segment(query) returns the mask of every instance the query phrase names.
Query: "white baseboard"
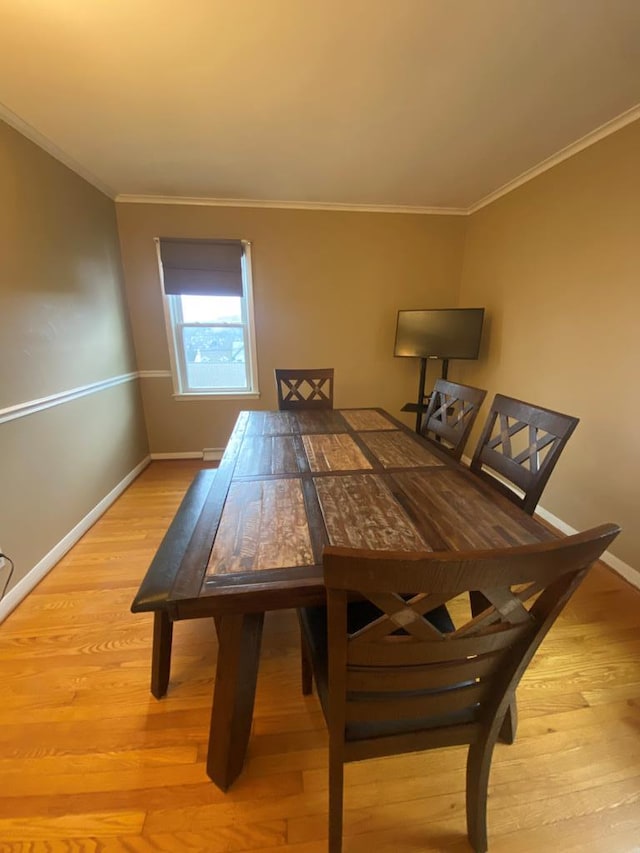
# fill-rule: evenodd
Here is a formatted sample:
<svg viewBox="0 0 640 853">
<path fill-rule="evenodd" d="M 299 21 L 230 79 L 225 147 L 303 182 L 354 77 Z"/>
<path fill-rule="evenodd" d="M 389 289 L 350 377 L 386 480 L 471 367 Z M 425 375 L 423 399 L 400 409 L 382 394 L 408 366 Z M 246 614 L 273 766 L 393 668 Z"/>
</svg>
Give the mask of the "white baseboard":
<svg viewBox="0 0 640 853">
<path fill-rule="evenodd" d="M 192 452 L 180 452 L 158 453 L 151 453 L 150 457 L 152 461 L 174 460 L 195 459 L 202 459 L 203 455 L 202 451 L 194 451 Z"/>
<path fill-rule="evenodd" d="M 197 459 L 205 461 L 220 461 L 224 452 L 224 448 L 205 448 L 200 451 L 173 452 L 163 453 L 151 453 L 151 460 L 155 461 L 170 460 Z"/>
<path fill-rule="evenodd" d="M 0 623 L 4 620 L 77 542 L 144 469 L 152 459 L 221 459 L 222 449 L 208 448 L 203 451 L 186 453 L 166 454 L 150 454 L 119 483 L 35 566 L 11 589 L 0 602 Z M 608 551 L 600 559 L 634 586 L 640 589 L 640 573 Z M 535 513 L 565 534 L 570 535 L 579 532 L 539 505 Z"/>
<path fill-rule="evenodd" d="M 222 458 L 224 452 L 224 448 L 203 448 L 203 461 L 220 461 Z"/>
<path fill-rule="evenodd" d="M 640 572 L 624 562 L 609 552 L 607 551 L 599 558 L 603 562 L 635 587 L 640 589 Z M 539 504 L 536 508 L 535 513 L 554 527 L 567 535 L 573 535 L 580 532 L 563 521 L 551 513 Z M 467 467 L 470 465 L 471 459 L 465 455 L 462 457 L 462 461 Z M 511 488 L 511 484 L 499 477 L 507 487 Z"/>
<path fill-rule="evenodd" d="M 635 587 L 640 589 L 640 572 L 624 562 L 606 550 L 599 559 L 603 562 Z M 535 509 L 535 513 L 554 527 L 567 535 L 572 535 L 580 532 L 575 529 L 540 506 Z"/>
<path fill-rule="evenodd" d="M 0 623 L 11 613 L 62 558 L 79 540 L 109 507 L 125 490 L 151 461 L 148 456 L 138 465 L 99 502 L 84 518 L 13 587 L 9 591 L 0 602 Z"/>
</svg>

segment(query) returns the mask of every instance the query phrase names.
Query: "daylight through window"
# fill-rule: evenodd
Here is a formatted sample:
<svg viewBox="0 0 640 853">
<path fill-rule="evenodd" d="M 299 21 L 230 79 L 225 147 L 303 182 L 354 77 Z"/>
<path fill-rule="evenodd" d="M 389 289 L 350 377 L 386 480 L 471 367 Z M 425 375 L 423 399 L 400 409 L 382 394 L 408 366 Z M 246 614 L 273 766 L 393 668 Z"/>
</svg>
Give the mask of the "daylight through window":
<svg viewBox="0 0 640 853">
<path fill-rule="evenodd" d="M 250 246 L 246 241 L 210 241 L 159 238 L 158 242 L 165 300 L 165 310 L 172 355 L 174 382 L 179 395 L 244 395 L 257 393 L 255 344 L 251 285 Z"/>
</svg>

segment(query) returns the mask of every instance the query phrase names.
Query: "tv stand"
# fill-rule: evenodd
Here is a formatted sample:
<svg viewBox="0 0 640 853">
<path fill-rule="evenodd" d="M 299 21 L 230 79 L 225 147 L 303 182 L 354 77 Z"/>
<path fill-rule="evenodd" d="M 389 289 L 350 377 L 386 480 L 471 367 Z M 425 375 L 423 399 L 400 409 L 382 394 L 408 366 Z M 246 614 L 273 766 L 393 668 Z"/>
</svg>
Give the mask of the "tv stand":
<svg viewBox="0 0 640 853">
<path fill-rule="evenodd" d="M 430 396 L 425 394 L 427 358 L 422 357 L 421 360 L 420 379 L 419 380 L 417 402 L 413 403 L 407 403 L 402 407 L 401 411 L 406 412 L 416 412 L 416 419 L 415 432 L 421 433 L 422 416 L 428 407 Z M 441 378 L 445 380 L 448 378 L 448 359 L 444 358 L 442 362 Z"/>
</svg>

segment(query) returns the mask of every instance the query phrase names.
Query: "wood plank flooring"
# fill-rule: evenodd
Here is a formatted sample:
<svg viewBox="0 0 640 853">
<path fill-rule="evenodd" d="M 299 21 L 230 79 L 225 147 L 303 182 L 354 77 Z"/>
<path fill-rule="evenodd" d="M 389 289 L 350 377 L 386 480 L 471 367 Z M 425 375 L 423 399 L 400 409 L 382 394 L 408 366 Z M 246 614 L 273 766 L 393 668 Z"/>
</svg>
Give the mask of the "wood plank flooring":
<svg viewBox="0 0 640 853">
<path fill-rule="evenodd" d="M 292 611 L 267 615 L 253 729 L 245 771 L 228 795 L 220 792 L 205 777 L 205 756 L 217 646 L 210 619 L 175 625 L 172 677 L 167 698 L 157 702 L 149 693 L 152 617 L 128 612 L 137 587 L 199 463 L 154 462 L 0 627 L 0 853 L 203 851 L 262 851 L 266 853 L 319 853 L 326 850 L 327 740 L 316 698 L 301 696 L 297 626 Z M 520 725 L 516 744 L 496 747 L 488 810 L 490 851 L 516 853 L 629 853 L 640 850 L 640 592 L 599 565 L 550 634 L 519 688 Z M 468 851 L 464 813 L 464 747 L 348 765 L 346 769 L 344 853 L 402 853 L 410 851 Z"/>
</svg>

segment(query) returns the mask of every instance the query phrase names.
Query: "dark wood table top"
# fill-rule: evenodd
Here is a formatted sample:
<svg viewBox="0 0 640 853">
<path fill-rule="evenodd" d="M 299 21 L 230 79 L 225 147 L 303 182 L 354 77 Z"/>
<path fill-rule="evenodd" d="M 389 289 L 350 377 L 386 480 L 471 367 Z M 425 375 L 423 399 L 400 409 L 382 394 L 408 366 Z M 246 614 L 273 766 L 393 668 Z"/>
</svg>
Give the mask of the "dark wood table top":
<svg viewBox="0 0 640 853">
<path fill-rule="evenodd" d="M 321 555 L 325 544 L 395 550 L 458 550 L 505 547 L 552 539 L 552 533 L 458 463 L 431 447 L 420 437 L 381 409 L 347 409 L 291 412 L 241 412 L 218 470 L 202 470 L 194 481 L 132 605 L 133 612 L 167 610 L 172 620 L 222 613 L 246 612 L 304 605 L 323 596 Z"/>
</svg>

